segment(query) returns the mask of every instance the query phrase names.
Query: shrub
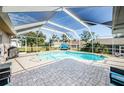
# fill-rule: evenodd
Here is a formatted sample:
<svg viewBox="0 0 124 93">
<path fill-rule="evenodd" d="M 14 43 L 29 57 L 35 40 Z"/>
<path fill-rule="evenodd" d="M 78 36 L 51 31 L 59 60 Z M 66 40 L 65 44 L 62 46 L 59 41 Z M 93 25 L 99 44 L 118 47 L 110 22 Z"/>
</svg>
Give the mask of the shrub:
<svg viewBox="0 0 124 93">
<path fill-rule="evenodd" d="M 104 54 L 109 54 L 109 52 L 108 48 L 104 48 L 103 51 Z"/>
</svg>

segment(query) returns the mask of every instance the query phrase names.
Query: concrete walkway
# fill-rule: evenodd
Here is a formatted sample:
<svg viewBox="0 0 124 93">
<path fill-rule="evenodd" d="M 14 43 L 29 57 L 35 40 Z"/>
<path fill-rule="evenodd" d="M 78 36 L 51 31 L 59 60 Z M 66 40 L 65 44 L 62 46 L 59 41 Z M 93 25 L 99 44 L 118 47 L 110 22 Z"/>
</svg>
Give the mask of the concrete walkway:
<svg viewBox="0 0 124 93">
<path fill-rule="evenodd" d="M 23 73 L 12 75 L 11 81 L 12 85 L 17 86 L 50 86 L 108 86 L 109 84 L 109 69 L 98 66 L 93 65 L 89 64 L 87 64 L 70 59 L 64 59 L 64 60 L 57 62 L 44 66 L 42 66 L 38 68 L 31 70 L 23 72 Z"/>
</svg>

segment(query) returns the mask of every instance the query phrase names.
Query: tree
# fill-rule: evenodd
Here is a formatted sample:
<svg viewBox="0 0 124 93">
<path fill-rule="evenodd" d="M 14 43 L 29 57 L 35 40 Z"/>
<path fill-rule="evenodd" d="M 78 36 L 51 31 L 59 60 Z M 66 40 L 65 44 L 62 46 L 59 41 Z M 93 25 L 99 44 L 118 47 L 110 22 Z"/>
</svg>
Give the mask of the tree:
<svg viewBox="0 0 124 93">
<path fill-rule="evenodd" d="M 24 37 L 20 35 L 18 37 L 17 35 L 17 40 L 18 38 L 21 43 L 21 46 L 25 46 L 25 37 Z"/>
<path fill-rule="evenodd" d="M 46 36 L 41 32 L 38 32 L 40 33 L 37 35 L 38 39 L 37 37 L 38 41 L 38 46 L 42 46 L 40 45 L 44 44 L 45 40 L 46 40 Z"/>
<path fill-rule="evenodd" d="M 31 47 L 36 44 L 36 40 L 35 36 L 36 38 L 36 33 L 34 32 L 28 32 L 30 33 L 26 33 L 27 45 Z"/>
<path fill-rule="evenodd" d="M 58 35 L 54 34 L 52 36 L 52 41 L 55 42 L 57 40 L 57 36 Z"/>
<path fill-rule="evenodd" d="M 57 35 L 57 39 L 56 37 L 57 41 L 60 41 L 60 39 Z"/>
<path fill-rule="evenodd" d="M 82 32 L 84 33 L 80 34 L 81 38 L 81 40 L 86 42 L 86 44 L 85 44 L 83 49 L 81 49 L 89 52 L 93 51 L 92 50 L 92 42 L 91 41 L 96 39 L 97 36 L 96 36 L 94 32 L 91 32 L 91 33 L 88 31 L 84 31 Z M 99 43 L 95 43 L 94 42 L 93 47 L 95 47 L 94 51 L 100 52 L 99 51 L 100 44 Z M 91 34 L 92 34 L 92 35 L 91 36 Z M 93 36 L 93 37 L 92 38 L 92 36 Z M 95 49 L 96 49 L 96 50 L 95 51 Z"/>
<path fill-rule="evenodd" d="M 108 54 L 109 52 L 108 48 L 106 47 L 108 46 L 103 45 L 98 42 L 94 43 L 94 48 L 95 46 L 94 51 L 96 53 L 103 53 Z M 92 44 L 90 43 L 86 43 L 85 46 L 80 50 L 82 51 L 91 52 L 92 51 L 91 46 L 92 48 Z"/>
<path fill-rule="evenodd" d="M 84 33 L 80 34 L 81 38 L 81 40 L 86 42 L 87 44 L 87 42 L 92 40 L 92 37 L 93 35 L 93 39 L 95 39 L 95 37 L 96 37 L 94 32 L 91 32 L 91 34 L 90 33 L 89 31 L 84 31 L 82 32 Z M 92 34 L 92 36 L 91 35 Z"/>
<path fill-rule="evenodd" d="M 54 34 L 53 33 L 52 38 L 49 39 L 49 43 L 50 47 L 54 44 L 54 42 L 58 40 L 58 38 L 56 34 Z"/>
<path fill-rule="evenodd" d="M 46 51 L 49 51 L 49 43 L 45 42 Z"/>
<path fill-rule="evenodd" d="M 63 42 L 67 42 L 68 40 L 67 36 L 64 34 L 61 36 Z"/>
<path fill-rule="evenodd" d="M 50 47 L 52 46 L 53 42 L 53 40 L 51 39 L 49 39 L 49 43 Z"/>
<path fill-rule="evenodd" d="M 27 45 L 31 47 L 31 51 L 33 51 L 33 48 L 32 47 L 36 45 L 41 45 L 45 42 L 46 36 L 42 34 L 44 33 L 40 32 L 39 34 L 35 32 L 30 32 L 25 34 L 27 42 Z M 38 40 L 38 41 L 37 42 L 37 40 Z"/>
</svg>

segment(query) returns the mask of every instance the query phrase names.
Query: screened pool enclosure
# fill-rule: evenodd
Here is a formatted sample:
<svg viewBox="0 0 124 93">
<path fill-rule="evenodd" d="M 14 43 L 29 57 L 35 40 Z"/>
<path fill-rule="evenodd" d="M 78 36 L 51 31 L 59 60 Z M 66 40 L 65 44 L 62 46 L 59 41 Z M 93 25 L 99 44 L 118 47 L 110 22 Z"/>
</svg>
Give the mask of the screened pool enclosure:
<svg viewBox="0 0 124 93">
<path fill-rule="evenodd" d="M 71 40 L 75 39 L 79 41 L 79 48 L 80 46 L 80 40 L 81 40 L 80 36 L 81 32 L 86 30 L 87 31 L 89 32 L 91 36 L 92 48 L 92 53 L 94 46 L 93 48 L 94 37 L 91 32 L 95 32 L 92 29 L 92 27 L 96 27 L 100 25 L 104 26 L 105 28 L 112 29 L 112 19 L 113 7 L 39 7 L 31 8 L 31 6 L 28 10 L 28 8 L 24 9 L 22 9 L 26 7 L 20 7 L 17 11 L 17 7 L 13 7 L 9 9 L 6 9 L 6 13 L 7 12 L 12 24 L 15 31 L 16 31 L 17 35 L 20 35 L 24 37 L 23 34 L 31 31 L 39 33 L 40 32 L 45 32 L 47 38 L 51 38 L 52 34 L 55 33 L 59 36 L 62 34 L 66 35 L 69 40 Z M 27 46 L 25 43 L 25 47 Z M 104 33 L 103 31 L 102 33 Z M 26 40 L 25 41 L 26 43 Z"/>
</svg>

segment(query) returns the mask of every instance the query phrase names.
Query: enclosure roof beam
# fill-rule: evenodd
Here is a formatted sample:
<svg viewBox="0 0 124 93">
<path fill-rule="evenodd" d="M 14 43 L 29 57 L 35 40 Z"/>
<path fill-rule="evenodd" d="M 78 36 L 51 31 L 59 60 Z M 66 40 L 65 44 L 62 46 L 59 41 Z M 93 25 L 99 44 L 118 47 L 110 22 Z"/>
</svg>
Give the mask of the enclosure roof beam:
<svg viewBox="0 0 124 93">
<path fill-rule="evenodd" d="M 63 7 L 63 11 L 71 17 L 81 24 L 86 27 L 91 35 L 92 39 L 92 53 L 93 51 L 93 37 L 90 27 L 85 23 L 72 13 L 70 11 Z"/>
<path fill-rule="evenodd" d="M 17 35 L 24 34 L 30 32 L 34 32 L 38 31 L 40 27 L 35 27 L 37 28 L 26 29 L 22 30 L 18 30 Z"/>
<path fill-rule="evenodd" d="M 18 31 L 19 30 L 25 29 L 29 29 L 33 27 L 37 27 L 40 26 L 40 27 L 44 24 L 45 24 L 46 21 L 41 21 L 43 22 L 37 22 L 28 24 L 17 26 L 14 27 L 14 30 Z"/>
<path fill-rule="evenodd" d="M 63 6 L 63 11 L 69 15 L 71 17 L 84 26 L 90 31 L 90 29 L 88 25 L 81 20 L 76 16 L 65 8 Z M 92 32 L 90 32 L 90 33 L 91 33 Z"/>
<path fill-rule="evenodd" d="M 66 35 L 71 41 L 71 38 L 64 32 L 62 32 L 58 30 L 53 29 L 46 27 L 42 27 L 41 30 L 46 30 L 57 33 L 63 34 Z"/>
<path fill-rule="evenodd" d="M 53 25 L 64 29 L 74 33 L 79 39 L 80 39 L 79 35 L 72 29 L 66 27 L 58 24 L 51 21 L 48 21 L 48 23 Z"/>
</svg>

